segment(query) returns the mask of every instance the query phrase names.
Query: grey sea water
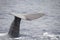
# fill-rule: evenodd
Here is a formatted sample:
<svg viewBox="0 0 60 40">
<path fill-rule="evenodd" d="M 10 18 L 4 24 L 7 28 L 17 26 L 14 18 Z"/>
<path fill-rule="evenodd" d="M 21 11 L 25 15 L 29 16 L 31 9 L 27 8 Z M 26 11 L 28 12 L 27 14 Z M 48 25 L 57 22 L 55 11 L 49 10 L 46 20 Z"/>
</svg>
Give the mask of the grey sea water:
<svg viewBox="0 0 60 40">
<path fill-rule="evenodd" d="M 7 33 L 9 30 L 11 24 L 14 18 L 14 16 L 9 14 L 12 12 L 19 13 L 23 14 L 21 13 L 30 13 L 41 12 L 45 14 L 46 14 L 46 15 L 38 19 L 30 21 L 22 20 L 21 23 L 20 27 L 21 25 L 20 29 L 20 33 L 22 36 L 20 39 L 20 40 L 51 40 L 46 38 L 45 39 L 43 38 L 41 39 L 40 36 L 41 35 L 46 32 L 57 35 L 60 35 L 60 0 L 0 0 L 0 33 Z M 0 37 L 1 40 L 5 40 L 3 39 L 8 40 L 8 39 L 8 37 L 4 38 L 4 36 L 2 37 Z M 9 39 L 10 40 L 17 40 L 15 39 Z M 55 40 L 60 40 L 58 39 L 52 39 Z"/>
</svg>

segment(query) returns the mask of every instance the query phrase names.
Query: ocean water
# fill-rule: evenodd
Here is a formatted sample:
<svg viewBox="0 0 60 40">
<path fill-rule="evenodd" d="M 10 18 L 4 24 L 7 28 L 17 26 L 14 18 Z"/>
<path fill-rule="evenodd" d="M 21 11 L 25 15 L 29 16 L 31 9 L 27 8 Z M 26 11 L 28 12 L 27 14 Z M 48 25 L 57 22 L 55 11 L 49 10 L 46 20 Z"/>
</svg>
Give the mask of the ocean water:
<svg viewBox="0 0 60 40">
<path fill-rule="evenodd" d="M 7 33 L 9 30 L 11 24 L 14 18 L 14 16 L 9 14 L 11 14 L 11 12 L 19 13 L 23 14 L 21 13 L 30 13 L 41 12 L 45 14 L 46 15 L 38 19 L 30 21 L 27 21 L 22 19 L 21 23 L 20 27 L 21 25 L 20 30 L 20 35 L 21 35 L 23 36 L 19 38 L 21 39 L 20 40 L 43 40 L 45 39 L 46 40 L 52 40 L 48 38 L 43 38 L 41 39 L 41 34 L 42 36 L 45 32 L 56 35 L 60 35 L 60 0 L 0 0 L 0 33 Z M 3 38 L 6 36 L 1 36 L 3 37 L 0 37 L 1 40 L 5 40 L 3 39 L 7 40 L 8 38 L 9 37 Z M 11 40 L 19 40 L 17 39 L 8 39 Z M 58 39 L 51 39 L 54 40 L 60 40 Z M 27 24 L 28 24 L 28 25 L 27 26 Z"/>
</svg>

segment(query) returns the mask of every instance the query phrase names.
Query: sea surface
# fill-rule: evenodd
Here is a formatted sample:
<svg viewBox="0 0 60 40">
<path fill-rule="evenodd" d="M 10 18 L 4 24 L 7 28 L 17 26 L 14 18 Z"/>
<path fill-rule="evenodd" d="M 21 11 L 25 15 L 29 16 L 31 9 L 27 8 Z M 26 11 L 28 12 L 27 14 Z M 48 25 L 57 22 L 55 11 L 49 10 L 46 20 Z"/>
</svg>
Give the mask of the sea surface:
<svg viewBox="0 0 60 40">
<path fill-rule="evenodd" d="M 51 39 L 51 37 L 44 38 L 46 37 L 40 35 L 43 35 L 45 33 L 49 34 L 60 35 L 60 0 L 0 0 L 0 35 L 1 33 L 0 40 L 1 40 L 60 40 L 60 37 L 58 37 L 58 39 L 55 38 Z M 34 13 L 38 13 L 38 12 L 46 14 L 42 17 L 31 21 L 23 20 L 24 19 L 21 20 L 20 31 L 20 35 L 23 35 L 18 39 L 14 39 L 10 38 L 12 39 L 8 38 L 8 35 L 2 36 L 2 33 L 8 33 L 10 27 L 13 20 L 14 20 L 14 16 L 10 14 L 13 12 L 18 13 L 22 14 L 22 13 L 26 14 L 27 12 L 29 14 Z"/>
</svg>

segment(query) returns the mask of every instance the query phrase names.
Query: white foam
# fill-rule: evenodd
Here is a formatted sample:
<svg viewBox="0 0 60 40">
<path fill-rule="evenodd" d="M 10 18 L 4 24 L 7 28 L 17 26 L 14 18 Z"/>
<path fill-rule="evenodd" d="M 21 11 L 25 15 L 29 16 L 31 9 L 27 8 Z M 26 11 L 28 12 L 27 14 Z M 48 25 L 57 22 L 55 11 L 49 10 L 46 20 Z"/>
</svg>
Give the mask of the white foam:
<svg viewBox="0 0 60 40">
<path fill-rule="evenodd" d="M 6 33 L 0 33 L 0 36 L 4 36 L 8 34 Z"/>
</svg>

